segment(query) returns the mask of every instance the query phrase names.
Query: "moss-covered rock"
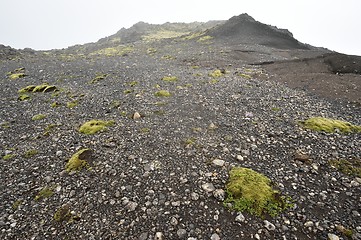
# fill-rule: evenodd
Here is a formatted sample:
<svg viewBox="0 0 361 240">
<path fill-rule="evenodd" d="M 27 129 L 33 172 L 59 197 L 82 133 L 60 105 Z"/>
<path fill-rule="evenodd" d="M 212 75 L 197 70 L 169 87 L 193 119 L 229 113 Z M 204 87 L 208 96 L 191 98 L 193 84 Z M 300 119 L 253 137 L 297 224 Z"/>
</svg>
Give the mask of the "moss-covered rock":
<svg viewBox="0 0 361 240">
<path fill-rule="evenodd" d="M 154 95 L 158 97 L 170 97 L 171 95 L 171 93 L 169 91 L 165 90 L 160 90 L 158 91 L 154 94 Z"/>
<path fill-rule="evenodd" d="M 19 69 L 15 69 L 14 71 L 7 73 L 8 77 L 12 80 L 18 79 L 26 76 L 25 72 L 25 68 L 17 68 Z"/>
<path fill-rule="evenodd" d="M 58 208 L 54 215 L 54 220 L 58 222 L 63 222 L 72 223 L 75 221 L 79 221 L 80 219 L 80 217 L 72 213 L 72 212 L 70 209 L 70 208 L 69 204 L 66 204 L 59 208 Z"/>
<path fill-rule="evenodd" d="M 271 187 L 271 180 L 262 174 L 248 168 L 234 167 L 230 172 L 229 182 L 226 186 L 227 198 L 224 202 L 227 207 L 228 205 L 231 209 L 242 212 L 246 211 L 252 214 L 259 216 L 266 214 L 273 216 L 277 215 L 280 212 L 291 206 L 291 204 L 287 198 L 282 196 L 275 190 Z"/>
<path fill-rule="evenodd" d="M 357 133 L 361 132 L 361 126 L 352 125 L 351 123 L 343 121 L 332 119 L 320 117 L 312 117 L 314 118 L 310 118 L 300 123 L 306 128 L 317 131 L 322 131 L 330 133 L 337 131 L 337 130 L 343 133 L 350 133 L 354 132 Z"/>
<path fill-rule="evenodd" d="M 84 167 L 90 168 L 89 167 L 88 161 L 90 160 L 92 153 L 93 152 L 89 149 L 82 149 L 80 150 L 74 154 L 72 156 L 68 161 L 65 167 L 65 170 L 68 172 L 72 172 L 77 171 L 75 172 L 82 170 L 83 166 Z"/>
<path fill-rule="evenodd" d="M 87 122 L 86 122 L 79 128 L 79 132 L 80 132 L 84 134 L 94 134 L 100 131 L 107 129 L 107 127 L 114 125 L 114 121 L 93 120 L 92 120 Z"/>
<path fill-rule="evenodd" d="M 5 155 L 1 158 L 4 160 L 10 160 L 11 159 L 16 155 L 12 154 L 9 154 Z"/>
<path fill-rule="evenodd" d="M 77 106 L 78 104 L 78 100 L 74 100 L 74 101 L 67 102 L 67 105 L 66 103 L 67 108 L 71 109 Z"/>
<path fill-rule="evenodd" d="M 106 74 L 96 74 L 98 75 L 89 82 L 92 84 L 93 84 L 105 79 L 108 75 Z"/>
</svg>

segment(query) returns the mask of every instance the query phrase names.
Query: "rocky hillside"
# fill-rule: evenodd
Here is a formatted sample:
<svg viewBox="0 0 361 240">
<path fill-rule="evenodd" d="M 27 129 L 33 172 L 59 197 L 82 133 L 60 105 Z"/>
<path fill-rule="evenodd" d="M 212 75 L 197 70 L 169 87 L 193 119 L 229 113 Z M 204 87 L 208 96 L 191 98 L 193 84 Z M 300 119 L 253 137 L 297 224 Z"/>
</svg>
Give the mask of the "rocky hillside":
<svg viewBox="0 0 361 240">
<path fill-rule="evenodd" d="M 189 239 L 331 239 L 361 239 L 361 138 L 360 59 L 355 56 L 346 56 L 300 43 L 287 31 L 260 23 L 244 13 L 227 21 L 204 23 L 155 25 L 140 23 L 94 43 L 75 46 L 62 50 L 31 52 L 9 49 L 1 50 L 0 69 L 0 172 L 1 190 L 0 239 Z"/>
</svg>

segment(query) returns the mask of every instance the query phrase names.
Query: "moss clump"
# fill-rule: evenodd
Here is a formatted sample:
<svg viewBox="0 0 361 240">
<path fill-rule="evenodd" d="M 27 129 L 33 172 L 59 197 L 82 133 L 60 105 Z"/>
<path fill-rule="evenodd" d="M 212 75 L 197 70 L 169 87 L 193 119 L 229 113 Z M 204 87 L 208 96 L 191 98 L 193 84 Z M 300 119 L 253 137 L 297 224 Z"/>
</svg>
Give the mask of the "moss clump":
<svg viewBox="0 0 361 240">
<path fill-rule="evenodd" d="M 225 71 L 223 71 L 218 69 L 214 71 L 210 73 L 209 72 L 209 76 L 213 77 L 214 78 L 218 78 L 224 75 Z"/>
<path fill-rule="evenodd" d="M 208 42 L 213 39 L 213 37 L 206 35 L 207 36 L 200 37 L 197 42 Z"/>
<path fill-rule="evenodd" d="M 166 76 L 162 78 L 163 81 L 168 82 L 174 82 L 178 80 L 179 79 L 175 76 Z"/>
<path fill-rule="evenodd" d="M 129 82 L 128 84 L 130 87 L 134 87 L 139 84 L 138 83 L 137 81 L 131 81 L 133 82 Z"/>
<path fill-rule="evenodd" d="M 55 108 L 60 106 L 61 104 L 57 102 L 53 102 L 51 105 L 52 108 Z"/>
<path fill-rule="evenodd" d="M 153 48 L 148 48 L 147 50 L 147 54 L 152 55 L 156 53 L 157 51 L 157 49 Z"/>
<path fill-rule="evenodd" d="M 44 83 L 40 85 L 29 85 L 24 88 L 21 89 L 17 92 L 21 93 L 34 92 L 32 93 L 38 92 L 42 92 L 46 93 L 47 92 L 51 92 L 58 91 L 57 87 L 53 85 L 49 85 L 48 83 Z"/>
<path fill-rule="evenodd" d="M 159 90 L 161 91 L 157 91 L 154 95 L 158 97 L 170 97 L 171 95 L 171 93 L 169 91 L 165 90 Z"/>
<path fill-rule="evenodd" d="M 25 158 L 30 158 L 39 153 L 38 152 L 36 149 L 32 149 L 27 151 L 26 151 L 24 155 Z"/>
<path fill-rule="evenodd" d="M 252 77 L 248 74 L 241 73 L 237 75 L 245 79 L 251 79 Z"/>
<path fill-rule="evenodd" d="M 271 180 L 265 176 L 251 169 L 239 167 L 234 167 L 230 172 L 229 182 L 226 187 L 227 198 L 224 202 L 226 206 L 229 205 L 231 209 L 242 212 L 246 211 L 257 216 L 261 216 L 268 213 L 271 216 L 275 216 L 280 212 L 291 206 L 290 199 L 288 199 L 279 195 L 278 191 L 274 190 L 271 185 Z"/>
<path fill-rule="evenodd" d="M 36 114 L 38 115 L 34 115 L 32 118 L 33 121 L 41 120 L 47 117 L 45 116 L 47 115 L 41 114 Z"/>
<path fill-rule="evenodd" d="M 12 72 L 8 74 L 8 75 L 11 80 L 13 80 L 25 77 L 27 75 L 23 72 Z"/>
<path fill-rule="evenodd" d="M 16 155 L 12 154 L 9 154 L 5 155 L 1 158 L 4 160 L 10 160 L 11 159 Z"/>
<path fill-rule="evenodd" d="M 186 146 L 191 146 L 196 144 L 197 139 L 193 137 L 192 137 L 188 139 L 187 139 L 184 141 Z"/>
<path fill-rule="evenodd" d="M 17 210 L 22 203 L 22 200 L 17 200 L 12 204 L 12 208 L 15 210 Z"/>
<path fill-rule="evenodd" d="M 337 159 L 329 160 L 329 164 L 341 172 L 347 175 L 354 176 L 361 178 L 361 159 L 357 159 L 356 158 L 348 160 L 342 159 Z"/>
<path fill-rule="evenodd" d="M 51 197 L 54 193 L 55 186 L 54 188 L 54 186 L 52 187 L 45 187 L 36 195 L 34 199 L 37 201 L 39 201 L 39 200 Z"/>
<path fill-rule="evenodd" d="M 81 150 L 80 150 L 73 155 L 72 156 L 68 161 L 65 167 L 65 170 L 68 172 L 78 171 L 82 170 L 83 167 L 85 167 L 89 168 L 89 165 L 87 161 L 88 160 L 90 159 L 92 153 L 90 149 L 83 149 Z"/>
<path fill-rule="evenodd" d="M 132 89 L 126 89 L 125 91 L 124 89 L 124 94 L 129 94 L 134 92 L 134 90 Z"/>
<path fill-rule="evenodd" d="M 105 79 L 108 75 L 106 74 L 99 74 L 94 78 L 89 82 L 89 83 L 93 84 Z"/>
<path fill-rule="evenodd" d="M 118 47 L 114 47 L 104 48 L 93 52 L 89 55 L 102 55 L 110 57 L 113 56 L 123 56 L 128 54 L 134 51 L 134 47 L 132 46 L 116 46 Z"/>
<path fill-rule="evenodd" d="M 26 94 L 21 94 L 20 96 L 19 94 L 18 100 L 21 101 L 25 101 L 30 100 L 30 96 Z"/>
<path fill-rule="evenodd" d="M 352 125 L 351 123 L 343 121 L 332 119 L 320 117 L 315 117 L 313 118 L 308 119 L 305 121 L 300 123 L 304 126 L 304 127 L 312 130 L 319 131 L 324 131 L 330 133 L 335 132 L 337 128 L 340 132 L 345 133 L 351 133 L 355 132 L 357 133 L 361 132 L 361 126 Z"/>
<path fill-rule="evenodd" d="M 71 109 L 77 106 L 78 104 L 78 100 L 74 100 L 74 101 L 67 102 L 67 108 L 70 108 Z"/>
<path fill-rule="evenodd" d="M 64 222 L 72 223 L 74 220 L 79 221 L 80 219 L 80 217 L 76 215 L 72 214 L 72 213 L 68 204 L 66 204 L 59 208 L 58 209 L 55 213 L 54 216 L 54 220 L 58 222 Z"/>
<path fill-rule="evenodd" d="M 83 133 L 84 134 L 94 134 L 100 131 L 107 129 L 108 126 L 110 126 L 114 125 L 114 121 L 108 121 L 96 120 L 92 120 L 87 122 L 86 122 L 79 128 L 79 132 Z"/>
</svg>

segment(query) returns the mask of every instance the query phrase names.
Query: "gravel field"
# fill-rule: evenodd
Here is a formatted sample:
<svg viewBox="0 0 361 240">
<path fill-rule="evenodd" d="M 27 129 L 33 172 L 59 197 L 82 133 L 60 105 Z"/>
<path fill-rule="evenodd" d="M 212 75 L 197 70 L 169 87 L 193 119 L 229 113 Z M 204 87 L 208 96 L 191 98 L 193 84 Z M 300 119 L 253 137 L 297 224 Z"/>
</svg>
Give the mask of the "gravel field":
<svg viewBox="0 0 361 240">
<path fill-rule="evenodd" d="M 7 239 L 199 239 L 361 239 L 361 175 L 345 174 L 330 164 L 330 160 L 348 160 L 356 170 L 361 168 L 361 133 L 319 132 L 304 128 L 301 122 L 315 116 L 341 120 L 361 126 L 361 108 L 357 101 L 334 99 L 303 89 L 290 88 L 281 81 L 275 81 L 278 69 L 250 63 L 287 60 L 295 56 L 310 56 L 323 54 L 325 50 L 282 50 L 282 54 L 269 46 L 259 45 L 228 45 L 211 39 L 206 42 L 176 38 L 149 42 L 139 41 L 132 44 L 132 51 L 120 55 L 82 54 L 57 51 L 28 53 L 14 60 L 3 59 L 0 63 L 0 125 L 1 182 L 0 189 L 0 239 Z M 293 206 L 274 217 L 267 215 L 261 217 L 230 210 L 223 205 L 230 170 L 236 166 L 250 168 L 267 176 L 281 193 L 293 199 Z M 79 171 L 66 172 L 66 163 L 80 149 L 89 149 L 86 167 Z M 102 131 L 90 136 L 77 131 L 83 123 L 96 119 L 115 122 Z M 39 85 L 45 83 L 55 87 L 46 92 L 17 93 L 28 85 Z M 156 96 L 159 90 L 167 90 L 171 96 Z M 13 80 L 9 72 L 25 74 Z M 30 98 L 22 101 L 18 98 L 25 94 Z M 163 77 L 177 77 L 166 82 Z M 38 120 L 33 119 L 40 114 L 44 115 Z M 250 49 L 258 49 L 250 55 Z"/>
</svg>

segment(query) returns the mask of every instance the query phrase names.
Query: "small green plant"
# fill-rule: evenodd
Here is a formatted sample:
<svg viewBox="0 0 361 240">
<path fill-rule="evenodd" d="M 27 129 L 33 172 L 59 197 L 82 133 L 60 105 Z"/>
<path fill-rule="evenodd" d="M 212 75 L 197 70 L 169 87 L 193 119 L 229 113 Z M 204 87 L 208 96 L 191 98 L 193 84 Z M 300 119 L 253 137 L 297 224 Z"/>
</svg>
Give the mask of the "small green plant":
<svg viewBox="0 0 361 240">
<path fill-rule="evenodd" d="M 342 159 L 335 159 L 329 160 L 329 164 L 333 167 L 337 169 L 339 171 L 347 175 L 354 176 L 361 178 L 361 159 L 353 158 L 355 159 L 348 159 L 350 160 Z"/>
<path fill-rule="evenodd" d="M 154 94 L 154 95 L 158 97 L 170 97 L 171 95 L 171 93 L 169 91 L 165 90 L 160 90 L 158 91 Z"/>
<path fill-rule="evenodd" d="M 19 90 L 18 89 L 18 93 L 22 93 L 33 92 L 33 93 L 40 92 L 46 93 L 47 92 L 53 92 L 58 91 L 57 87 L 53 85 L 49 85 L 48 83 L 44 83 L 40 85 L 29 85 Z"/>
<path fill-rule="evenodd" d="M 100 131 L 106 130 L 107 128 L 108 127 L 114 125 L 114 121 L 109 121 L 95 120 L 91 120 L 87 122 L 86 122 L 79 128 L 79 132 L 87 135 L 94 134 Z"/>
<path fill-rule="evenodd" d="M 355 132 L 356 133 L 360 133 L 361 131 L 361 126 L 352 125 L 351 123 L 343 121 L 332 119 L 320 117 L 312 117 L 314 118 L 310 118 L 300 123 L 306 128 L 317 131 L 322 131 L 330 133 L 335 132 L 336 129 L 343 133 L 351 133 Z"/>
<path fill-rule="evenodd" d="M 27 151 L 26 151 L 24 155 L 25 158 L 30 158 L 39 153 L 38 152 L 36 149 L 32 149 Z"/>
<path fill-rule="evenodd" d="M 276 107 L 272 107 L 271 110 L 275 112 L 276 112 L 280 111 L 280 108 Z"/>
<path fill-rule="evenodd" d="M 214 78 L 218 78 L 224 75 L 225 72 L 218 69 L 214 71 L 210 73 L 209 72 L 209 76 L 213 77 Z"/>
<path fill-rule="evenodd" d="M 147 54 L 152 55 L 153 55 L 158 51 L 154 48 L 148 48 L 147 50 Z"/>
<path fill-rule="evenodd" d="M 58 125 L 54 124 L 49 124 L 49 125 L 45 127 L 43 135 L 47 136 L 48 135 L 50 134 L 53 129 Z"/>
<path fill-rule="evenodd" d="M 174 82 L 178 80 L 179 79 L 175 76 L 166 76 L 162 78 L 163 81 L 168 82 Z"/>
<path fill-rule="evenodd" d="M 226 186 L 227 197 L 224 204 L 233 210 L 242 212 L 246 211 L 257 216 L 261 216 L 268 213 L 271 216 L 275 216 L 279 213 L 292 206 L 290 198 L 284 197 L 279 195 L 278 191 L 274 190 L 271 185 L 271 180 L 265 176 L 249 168 L 235 167 L 231 169 L 228 183 Z"/>
<path fill-rule="evenodd" d="M 78 100 L 74 100 L 74 101 L 67 102 L 67 108 L 71 109 L 77 106 L 79 101 Z"/>
<path fill-rule="evenodd" d="M 124 89 L 124 94 L 129 94 L 134 92 L 134 90 L 132 89 L 126 89 L 125 91 Z"/>
<path fill-rule="evenodd" d="M 150 129 L 148 128 L 142 128 L 141 127 L 140 132 L 145 134 L 150 132 Z"/>
<path fill-rule="evenodd" d="M 37 201 L 39 201 L 43 199 L 49 198 L 50 197 L 54 194 L 55 186 L 51 186 L 53 187 L 45 187 L 41 190 L 39 192 L 35 197 L 34 199 Z"/>
<path fill-rule="evenodd" d="M 196 141 L 197 139 L 193 137 L 186 139 L 184 142 L 186 146 L 189 146 L 197 144 L 196 143 Z"/>
<path fill-rule="evenodd" d="M 89 149 L 82 149 L 80 150 L 74 154 L 72 156 L 68 161 L 65 167 L 65 169 L 67 172 L 71 172 L 76 171 L 76 172 L 81 171 L 83 167 L 89 168 L 89 166 L 88 161 L 90 160 L 92 153 L 93 152 Z"/>
<path fill-rule="evenodd" d="M 213 37 L 206 35 L 207 36 L 203 36 L 199 38 L 197 42 L 208 42 L 213 39 Z"/>
<path fill-rule="evenodd" d="M 134 87 L 139 84 L 138 83 L 137 81 L 131 81 L 133 82 L 129 82 L 128 84 L 130 87 Z"/>
<path fill-rule="evenodd" d="M 208 82 L 211 84 L 217 84 L 219 81 L 220 80 L 214 79 L 213 79 Z"/>
<path fill-rule="evenodd" d="M 67 204 L 57 209 L 57 210 L 54 215 L 54 220 L 58 222 L 64 222 L 71 223 L 75 221 L 73 220 L 77 221 L 80 220 L 80 217 L 74 214 L 70 211 L 70 206 Z"/>
<path fill-rule="evenodd" d="M 165 55 L 161 57 L 162 59 L 171 60 L 176 59 L 176 57 L 169 55 Z"/>
<path fill-rule="evenodd" d="M 55 108 L 60 106 L 61 104 L 57 102 L 53 102 L 51 105 L 52 108 Z"/>
<path fill-rule="evenodd" d="M 10 160 L 11 159 L 16 155 L 12 154 L 9 154 L 5 155 L 1 158 L 4 160 Z"/>
<path fill-rule="evenodd" d="M 108 75 L 106 74 L 99 74 L 101 73 L 97 74 L 98 75 L 89 82 L 89 83 L 93 84 L 105 79 Z"/>
<path fill-rule="evenodd" d="M 17 210 L 22 203 L 22 200 L 17 200 L 12 204 L 12 208 L 15 210 Z"/>
<path fill-rule="evenodd" d="M 19 79 L 17 78 L 22 78 L 26 76 L 25 72 L 25 68 L 22 67 L 22 68 L 15 69 L 14 71 L 10 72 L 7 73 L 8 77 L 12 80 Z"/>
<path fill-rule="evenodd" d="M 252 77 L 250 75 L 242 73 L 240 73 L 237 75 L 245 79 L 251 79 Z"/>
<path fill-rule="evenodd" d="M 18 98 L 19 101 L 25 101 L 30 100 L 30 96 L 26 94 L 20 94 Z"/>
<path fill-rule="evenodd" d="M 34 115 L 32 118 L 33 121 L 41 120 L 47 117 L 45 116 L 47 115 L 41 114 L 36 114 L 38 115 Z"/>
</svg>

